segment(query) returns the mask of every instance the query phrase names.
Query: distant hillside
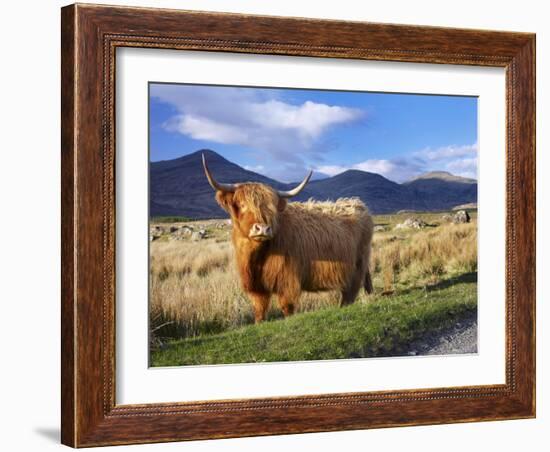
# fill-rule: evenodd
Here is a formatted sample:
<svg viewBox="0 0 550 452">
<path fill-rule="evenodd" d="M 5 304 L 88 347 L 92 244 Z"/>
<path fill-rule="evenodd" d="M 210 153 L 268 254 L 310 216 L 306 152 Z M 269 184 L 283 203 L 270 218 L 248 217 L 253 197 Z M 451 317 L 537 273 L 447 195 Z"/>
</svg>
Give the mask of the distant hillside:
<svg viewBox="0 0 550 452">
<path fill-rule="evenodd" d="M 477 210 L 478 207 L 476 202 L 472 203 L 463 204 L 459 205 L 452 208 L 453 211 L 462 210 Z"/>
<path fill-rule="evenodd" d="M 420 180 L 432 179 L 436 179 L 445 181 L 450 182 L 457 182 L 464 183 L 477 184 L 477 180 L 454 175 L 446 171 L 431 171 L 433 172 L 428 172 L 416 177 L 412 179 L 409 183 Z"/>
<path fill-rule="evenodd" d="M 346 197 L 359 196 L 373 213 L 391 213 L 401 209 L 424 210 L 430 210 L 425 201 L 405 186 L 389 180 L 378 174 L 356 170 L 349 170 L 330 178 L 320 181 L 311 182 L 308 187 L 315 199 L 336 199 L 340 197 Z"/>
<path fill-rule="evenodd" d="M 457 205 L 477 202 L 477 180 L 453 175 L 450 173 L 442 171 L 427 173 L 403 184 L 412 190 L 419 197 L 425 200 L 429 208 L 426 210 L 443 210 L 450 209 Z"/>
<path fill-rule="evenodd" d="M 298 201 L 305 200 L 311 197 L 319 200 L 332 200 L 342 197 L 359 196 L 372 212 L 378 214 L 391 213 L 401 210 L 431 211 L 436 210 L 447 210 L 457 205 L 477 201 L 477 182 L 471 179 L 461 178 L 445 172 L 428 173 L 404 184 L 399 184 L 389 180 L 378 174 L 355 170 L 349 170 L 335 176 L 311 181 L 300 195 L 293 199 Z M 214 193 L 207 181 L 202 167 L 201 154 L 204 153 L 213 174 L 221 182 L 260 182 L 268 184 L 278 189 L 288 189 L 296 185 L 282 183 L 238 166 L 211 150 L 200 150 L 194 153 L 172 160 L 150 163 L 150 216 L 170 216 L 179 215 L 194 218 L 218 218 L 228 216 L 217 204 L 214 198 Z"/>
</svg>

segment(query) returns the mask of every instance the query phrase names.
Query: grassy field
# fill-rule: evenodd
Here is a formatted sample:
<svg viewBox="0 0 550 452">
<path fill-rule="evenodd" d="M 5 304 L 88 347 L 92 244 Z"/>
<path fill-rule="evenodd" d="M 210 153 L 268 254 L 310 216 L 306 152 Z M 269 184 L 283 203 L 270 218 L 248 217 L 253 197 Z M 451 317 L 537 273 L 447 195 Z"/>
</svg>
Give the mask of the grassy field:
<svg viewBox="0 0 550 452">
<path fill-rule="evenodd" d="M 151 243 L 150 300 L 151 357 L 153 366 L 342 358 L 396 354 L 407 343 L 424 333 L 448 326 L 466 313 L 476 309 L 477 233 L 475 212 L 469 224 L 448 224 L 442 218 L 443 213 L 406 213 L 375 217 L 376 230 L 373 241 L 372 269 L 375 295 L 368 296 L 362 291 L 355 304 L 342 309 L 338 307 L 339 293 L 304 294 L 300 299 L 296 316 L 284 321 L 274 299 L 268 317 L 268 322 L 254 326 L 252 305 L 241 291 L 233 260 L 233 252 L 230 240 L 230 226 L 222 220 L 171 223 L 174 228 L 187 227 L 205 232 L 205 238 L 195 241 L 188 235 L 175 235 L 166 228 Z M 394 229 L 408 217 L 420 218 L 429 225 L 422 229 Z"/>
</svg>

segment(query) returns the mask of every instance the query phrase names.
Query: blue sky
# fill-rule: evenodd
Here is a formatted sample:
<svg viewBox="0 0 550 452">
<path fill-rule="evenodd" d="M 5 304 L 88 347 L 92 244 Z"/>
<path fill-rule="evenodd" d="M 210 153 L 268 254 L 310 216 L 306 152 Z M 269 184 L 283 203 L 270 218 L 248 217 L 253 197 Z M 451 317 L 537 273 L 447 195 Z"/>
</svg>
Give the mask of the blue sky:
<svg viewBox="0 0 550 452">
<path fill-rule="evenodd" d="M 477 97 L 468 97 L 290 89 L 252 88 L 151 83 L 150 88 L 150 157 L 152 161 L 168 160 L 206 148 L 214 150 L 233 162 L 270 177 L 286 182 L 300 180 L 309 169 L 331 176 L 352 168 L 378 173 L 394 181 L 402 182 L 427 171 L 440 170 L 467 177 L 477 178 Z"/>
</svg>

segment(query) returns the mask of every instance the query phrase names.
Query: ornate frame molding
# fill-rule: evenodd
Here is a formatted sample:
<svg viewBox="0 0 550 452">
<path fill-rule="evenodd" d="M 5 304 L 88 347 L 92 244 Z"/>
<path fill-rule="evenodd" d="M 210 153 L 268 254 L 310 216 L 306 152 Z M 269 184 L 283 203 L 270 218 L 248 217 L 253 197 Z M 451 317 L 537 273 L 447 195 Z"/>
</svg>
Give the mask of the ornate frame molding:
<svg viewBox="0 0 550 452">
<path fill-rule="evenodd" d="M 62 8 L 62 388 L 62 442 L 73 447 L 289 433 L 533 417 L 535 413 L 535 39 L 532 34 L 288 18 L 85 5 L 77 4 Z M 115 68 L 117 47 L 139 47 L 228 52 L 254 53 L 506 67 L 507 142 L 506 295 L 506 384 L 500 385 L 235 400 L 138 405 L 115 405 L 115 133 Z"/>
</svg>

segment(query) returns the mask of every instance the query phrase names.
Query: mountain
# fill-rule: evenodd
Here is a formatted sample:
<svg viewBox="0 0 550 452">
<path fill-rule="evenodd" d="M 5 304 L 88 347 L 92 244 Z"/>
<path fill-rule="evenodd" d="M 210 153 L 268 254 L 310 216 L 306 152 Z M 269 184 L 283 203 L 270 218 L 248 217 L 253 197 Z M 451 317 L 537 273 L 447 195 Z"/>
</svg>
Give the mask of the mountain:
<svg viewBox="0 0 550 452">
<path fill-rule="evenodd" d="M 442 171 L 437 171 L 424 174 L 410 181 L 402 184 L 411 189 L 420 198 L 425 199 L 430 210 L 443 210 L 450 209 L 454 206 L 461 204 L 473 203 L 477 202 L 477 181 L 473 179 L 456 176 L 450 173 Z"/>
<path fill-rule="evenodd" d="M 202 154 L 204 153 L 211 171 L 218 181 L 229 183 L 248 181 L 265 183 L 280 189 L 287 189 L 287 185 L 245 169 L 229 161 L 213 151 L 204 149 L 176 159 L 150 163 L 150 216 L 167 216 L 177 215 L 195 218 L 210 218 L 227 216 L 214 199 L 214 193 L 205 176 L 202 164 Z"/>
<path fill-rule="evenodd" d="M 457 182 L 464 183 L 477 184 L 477 180 L 454 175 L 446 171 L 432 171 L 423 174 L 414 178 L 408 182 L 412 182 L 420 180 L 433 179 L 443 180 L 449 182 Z"/>
<path fill-rule="evenodd" d="M 335 176 L 311 180 L 304 190 L 293 200 L 302 201 L 311 198 L 322 200 L 334 200 L 341 197 L 359 196 L 374 214 L 392 213 L 401 210 L 429 211 L 434 210 L 448 210 L 457 205 L 477 201 L 477 181 L 442 172 L 428 173 L 401 185 L 378 174 L 355 170 L 349 170 Z M 214 193 L 205 177 L 200 154 L 204 153 L 210 169 L 217 180 L 228 183 L 243 182 L 261 182 L 278 189 L 288 190 L 298 183 L 286 184 L 240 167 L 213 151 L 205 149 L 173 160 L 154 162 L 150 163 L 150 216 L 185 216 L 193 218 L 218 218 L 228 216 L 216 203 Z"/>
<path fill-rule="evenodd" d="M 313 197 L 317 199 L 336 199 L 340 197 L 348 197 L 357 196 L 362 199 L 372 212 L 379 213 L 391 213 L 401 209 L 424 210 L 430 210 L 423 200 L 407 187 L 389 180 L 378 174 L 357 170 L 349 170 L 330 178 L 319 181 L 310 182 L 307 187 L 313 193 Z"/>
</svg>

